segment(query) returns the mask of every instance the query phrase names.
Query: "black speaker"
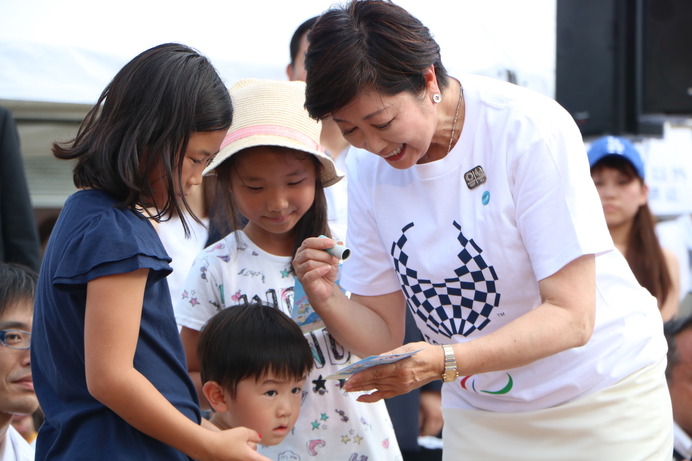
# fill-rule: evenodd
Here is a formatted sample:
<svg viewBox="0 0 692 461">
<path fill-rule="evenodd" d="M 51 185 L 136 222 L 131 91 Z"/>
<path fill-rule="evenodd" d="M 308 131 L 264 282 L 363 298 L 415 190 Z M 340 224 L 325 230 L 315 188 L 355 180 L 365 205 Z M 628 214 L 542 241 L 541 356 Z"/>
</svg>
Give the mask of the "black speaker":
<svg viewBox="0 0 692 461">
<path fill-rule="evenodd" d="M 642 49 L 640 73 L 642 80 L 640 85 L 641 99 L 640 111 L 644 114 L 692 115 L 692 0 L 639 0 L 642 4 L 640 11 L 643 18 L 639 20 L 643 39 L 640 43 Z"/>
<path fill-rule="evenodd" d="M 584 135 L 615 134 L 631 131 L 635 119 L 630 115 L 635 108 L 633 97 L 635 90 L 632 32 L 635 22 L 635 18 L 627 0 L 557 0 L 556 35 L 556 76 L 555 99 L 571 113 Z"/>
<path fill-rule="evenodd" d="M 662 134 L 662 124 L 667 116 L 692 116 L 692 0 L 557 0 L 556 86 L 555 97 L 573 116 L 584 135 L 617 134 Z"/>
</svg>

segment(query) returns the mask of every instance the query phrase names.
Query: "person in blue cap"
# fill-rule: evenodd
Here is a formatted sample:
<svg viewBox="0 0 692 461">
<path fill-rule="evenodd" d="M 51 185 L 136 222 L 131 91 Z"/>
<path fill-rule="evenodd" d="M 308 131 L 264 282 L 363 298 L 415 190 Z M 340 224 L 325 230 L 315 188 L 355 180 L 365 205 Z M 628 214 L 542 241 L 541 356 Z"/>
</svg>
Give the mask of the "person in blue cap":
<svg viewBox="0 0 692 461">
<path fill-rule="evenodd" d="M 616 247 L 623 253 L 639 283 L 646 288 L 657 298 L 658 306 L 664 321 L 671 319 L 678 313 L 679 299 L 678 295 L 679 271 L 676 257 L 673 252 L 660 246 L 655 230 L 655 219 L 648 205 L 648 187 L 645 181 L 645 168 L 640 154 L 631 142 L 625 138 L 613 136 L 604 136 L 594 141 L 588 151 L 591 174 L 598 191 L 602 203 L 607 225 Z"/>
</svg>

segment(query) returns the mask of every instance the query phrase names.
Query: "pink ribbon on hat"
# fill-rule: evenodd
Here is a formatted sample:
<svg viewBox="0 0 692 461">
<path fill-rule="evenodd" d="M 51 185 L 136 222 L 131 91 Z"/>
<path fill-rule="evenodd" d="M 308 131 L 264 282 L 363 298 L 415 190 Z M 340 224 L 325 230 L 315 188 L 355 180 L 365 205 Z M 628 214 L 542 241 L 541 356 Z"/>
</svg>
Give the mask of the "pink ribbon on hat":
<svg viewBox="0 0 692 461">
<path fill-rule="evenodd" d="M 255 125 L 243 128 L 228 133 L 221 144 L 221 150 L 233 142 L 254 135 L 261 135 L 280 136 L 288 138 L 303 144 L 319 152 L 325 152 L 325 148 L 307 135 L 296 129 L 278 125 Z"/>
</svg>

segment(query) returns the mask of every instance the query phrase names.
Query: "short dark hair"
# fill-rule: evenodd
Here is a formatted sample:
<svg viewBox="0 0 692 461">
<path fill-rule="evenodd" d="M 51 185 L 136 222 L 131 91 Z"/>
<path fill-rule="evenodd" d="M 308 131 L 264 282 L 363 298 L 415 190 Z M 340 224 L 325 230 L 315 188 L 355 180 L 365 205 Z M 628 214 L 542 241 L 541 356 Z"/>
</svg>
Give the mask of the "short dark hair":
<svg viewBox="0 0 692 461">
<path fill-rule="evenodd" d="M 312 369 L 314 361 L 310 347 L 300 328 L 292 319 L 278 309 L 258 302 L 251 302 L 221 310 L 206 323 L 202 330 L 198 345 L 198 353 L 202 383 L 215 381 L 235 398 L 238 382 L 248 378 L 260 379 L 270 371 L 282 378 L 304 378 Z"/>
<path fill-rule="evenodd" d="M 364 90 L 373 90 L 382 94 L 394 95 L 406 91 L 418 95 L 425 87 L 424 71 L 433 64 L 440 89 L 448 87 L 448 77 L 440 56 L 440 49 L 427 27 L 405 10 L 389 1 L 381 0 L 352 0 L 347 5 L 333 7 L 321 15 L 308 34 L 309 47 L 306 55 L 305 66 L 307 71 L 306 86 L 306 107 L 311 117 L 319 119 L 345 106 Z"/>
<path fill-rule="evenodd" d="M 692 315 L 673 319 L 664 323 L 664 333 L 668 345 L 666 375 L 668 381 L 672 380 L 672 371 L 680 361 L 680 356 L 677 347 L 676 337 L 680 333 L 687 330 L 692 330 Z"/>
<path fill-rule="evenodd" d="M 4 313 L 7 308 L 20 301 L 29 301 L 32 308 L 35 296 L 38 274 L 32 269 L 23 265 L 12 263 L 0 262 L 0 315 Z"/>
<path fill-rule="evenodd" d="M 290 41 L 289 47 L 290 59 L 290 63 L 292 67 L 295 63 L 295 60 L 300 49 L 302 38 L 306 35 L 310 28 L 314 25 L 318 18 L 318 15 L 308 19 L 301 24 L 294 32 Z"/>
<path fill-rule="evenodd" d="M 232 122 L 232 106 L 229 92 L 209 60 L 194 49 L 178 43 L 165 43 L 142 52 L 123 67 L 103 91 L 94 107 L 88 112 L 73 141 L 53 144 L 53 154 L 60 159 L 77 159 L 73 172 L 73 181 L 78 188 L 88 187 L 103 190 L 116 198 L 122 207 L 131 207 L 143 204 L 143 197 L 152 195 L 148 177 L 162 159 L 169 200 L 164 204 L 157 204 L 155 218 L 176 214 L 182 218 L 181 207 L 175 197 L 176 184 L 181 189 L 180 176 L 174 178 L 174 172 L 180 171 L 191 133 L 227 130 Z M 183 197 L 183 206 L 194 219 L 198 220 Z M 186 235 L 190 231 L 183 218 Z"/>
<path fill-rule="evenodd" d="M 241 215 L 231 190 L 233 172 L 239 160 L 252 153 L 253 147 L 238 152 L 222 162 L 216 169 L 216 190 L 214 194 L 214 202 L 212 208 L 212 222 L 215 228 L 222 236 L 244 227 L 247 219 Z M 313 155 L 300 151 L 280 146 L 260 146 L 288 154 L 293 152 L 299 155 L 304 155 L 312 160 L 315 168 L 316 177 L 314 201 L 312 205 L 296 224 L 296 237 L 291 255 L 294 255 L 302 243 L 306 238 L 321 235 L 331 237 L 331 232 L 329 227 L 326 195 L 320 179 L 320 172 L 323 167 L 319 160 Z"/>
</svg>

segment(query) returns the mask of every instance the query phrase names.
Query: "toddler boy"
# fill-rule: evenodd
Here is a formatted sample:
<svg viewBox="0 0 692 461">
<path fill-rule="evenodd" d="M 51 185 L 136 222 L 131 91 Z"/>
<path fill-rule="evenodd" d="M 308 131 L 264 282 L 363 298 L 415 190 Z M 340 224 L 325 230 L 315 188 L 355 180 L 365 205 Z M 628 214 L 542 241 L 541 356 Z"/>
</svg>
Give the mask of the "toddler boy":
<svg viewBox="0 0 692 461">
<path fill-rule="evenodd" d="M 303 396 L 303 384 L 314 363 L 309 345 L 297 324 L 280 310 L 255 302 L 224 309 L 209 320 L 201 332 L 198 347 L 203 392 L 213 410 L 210 421 L 221 429 L 243 426 L 256 430 L 262 438 L 261 444 L 268 446 L 279 444 L 293 428 L 298 416 Z"/>
</svg>

